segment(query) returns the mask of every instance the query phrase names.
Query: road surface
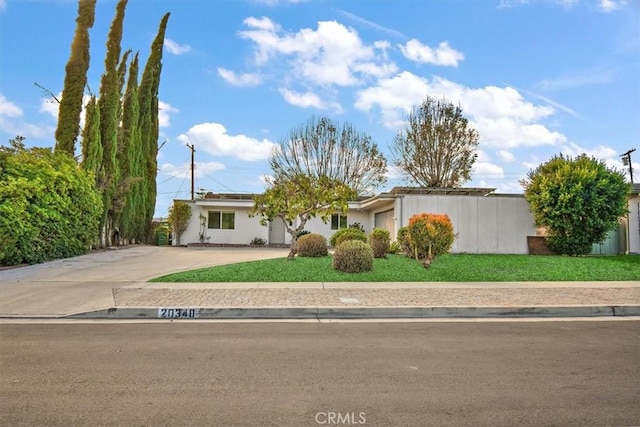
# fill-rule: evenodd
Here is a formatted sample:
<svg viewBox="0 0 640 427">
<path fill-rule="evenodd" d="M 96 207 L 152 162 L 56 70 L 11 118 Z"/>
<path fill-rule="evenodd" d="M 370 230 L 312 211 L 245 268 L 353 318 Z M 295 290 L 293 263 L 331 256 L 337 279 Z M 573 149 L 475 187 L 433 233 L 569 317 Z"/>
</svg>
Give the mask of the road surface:
<svg viewBox="0 0 640 427">
<path fill-rule="evenodd" d="M 297 426 L 340 425 L 395 426 L 640 425 L 640 321 L 359 323 L 186 323 L 127 324 L 121 323 L 57 324 L 0 324 L 0 426 L 36 425 L 58 426 L 81 425 Z"/>
</svg>

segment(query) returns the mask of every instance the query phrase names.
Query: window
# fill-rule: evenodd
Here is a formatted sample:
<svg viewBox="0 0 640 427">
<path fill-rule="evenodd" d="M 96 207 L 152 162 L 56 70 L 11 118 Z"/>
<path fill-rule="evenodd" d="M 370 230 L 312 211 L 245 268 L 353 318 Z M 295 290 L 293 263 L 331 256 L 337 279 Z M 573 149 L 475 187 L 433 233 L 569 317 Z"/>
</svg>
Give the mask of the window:
<svg viewBox="0 0 640 427">
<path fill-rule="evenodd" d="M 235 212 L 215 211 L 208 211 L 208 229 L 217 229 L 230 230 L 235 229 Z"/>
<path fill-rule="evenodd" d="M 343 214 L 341 214 L 335 213 L 337 214 L 332 214 L 331 221 L 331 228 L 332 230 L 336 230 L 344 228 L 347 228 L 347 215 Z"/>
</svg>

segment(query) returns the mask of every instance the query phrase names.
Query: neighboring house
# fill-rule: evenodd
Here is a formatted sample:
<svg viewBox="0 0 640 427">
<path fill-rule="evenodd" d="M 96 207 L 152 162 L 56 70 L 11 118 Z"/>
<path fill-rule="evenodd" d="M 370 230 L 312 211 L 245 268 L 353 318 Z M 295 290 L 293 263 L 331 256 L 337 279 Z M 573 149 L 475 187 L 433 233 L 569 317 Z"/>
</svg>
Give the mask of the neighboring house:
<svg viewBox="0 0 640 427">
<path fill-rule="evenodd" d="M 640 254 L 640 184 L 633 184 L 628 197 L 628 206 L 629 214 L 625 217 L 621 218 L 619 227 L 609 232 L 604 242 L 599 244 L 597 243 L 593 245 L 592 254 L 597 255 L 623 254 L 627 253 Z"/>
<path fill-rule="evenodd" d="M 459 188 L 453 189 L 396 187 L 389 191 L 367 199 L 349 202 L 349 209 L 346 215 L 334 214 L 329 222 L 325 224 L 318 218 L 309 220 L 305 226 L 308 231 L 321 234 L 328 239 L 336 230 L 357 222 L 363 225 L 367 233 L 377 226 L 389 230 L 393 240 L 402 226 L 406 226 L 411 216 L 418 213 L 446 214 L 451 218 L 457 237 L 451 252 L 458 253 L 489 253 L 528 254 L 527 236 L 537 234 L 533 218 L 527 202 L 522 195 L 496 194 L 492 188 Z M 281 220 L 275 220 L 267 226 L 261 226 L 259 217 L 250 218 L 248 214 L 253 206 L 253 194 L 220 194 L 208 193 L 204 197 L 193 200 L 179 200 L 192 205 L 192 216 L 189 226 L 181 238 L 181 243 L 240 244 L 246 245 L 257 236 L 273 245 L 290 243 L 290 238 Z"/>
<path fill-rule="evenodd" d="M 629 210 L 628 216 L 624 222 L 625 226 L 623 229 L 623 235 L 626 234 L 627 244 L 630 253 L 640 254 L 640 184 L 633 184 L 628 200 Z"/>
</svg>

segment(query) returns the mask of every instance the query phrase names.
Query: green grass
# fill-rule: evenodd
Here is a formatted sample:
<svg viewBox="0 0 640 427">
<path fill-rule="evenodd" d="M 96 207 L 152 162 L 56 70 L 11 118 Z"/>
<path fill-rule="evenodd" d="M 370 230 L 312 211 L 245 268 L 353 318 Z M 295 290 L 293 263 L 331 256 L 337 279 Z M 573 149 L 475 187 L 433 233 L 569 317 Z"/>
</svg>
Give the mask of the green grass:
<svg viewBox="0 0 640 427">
<path fill-rule="evenodd" d="M 153 279 L 152 282 L 414 282 L 435 281 L 456 282 L 479 281 L 589 281 L 640 280 L 640 256 L 636 255 L 570 257 L 560 256 L 498 255 L 486 255 L 448 254 L 437 257 L 431 268 L 426 269 L 416 261 L 401 255 L 390 255 L 388 259 L 375 259 L 372 272 L 349 274 L 333 270 L 331 256 L 316 258 L 297 258 L 292 261 L 282 258 L 240 263 L 201 269 L 167 275 Z"/>
</svg>

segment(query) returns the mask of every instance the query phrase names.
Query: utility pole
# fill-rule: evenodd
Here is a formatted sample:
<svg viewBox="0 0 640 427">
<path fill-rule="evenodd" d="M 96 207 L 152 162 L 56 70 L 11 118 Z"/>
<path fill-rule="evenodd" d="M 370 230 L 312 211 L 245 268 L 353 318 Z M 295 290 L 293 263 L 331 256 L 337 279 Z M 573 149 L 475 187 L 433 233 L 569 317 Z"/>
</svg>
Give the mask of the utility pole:
<svg viewBox="0 0 640 427">
<path fill-rule="evenodd" d="M 621 155 L 622 159 L 623 165 L 626 166 L 628 165 L 629 169 L 630 178 L 632 185 L 634 182 L 633 175 L 633 171 L 631 157 L 631 153 L 637 150 L 635 148 L 628 151 Z"/>
<path fill-rule="evenodd" d="M 190 148 L 191 152 L 191 200 L 195 200 L 194 195 L 194 173 L 195 169 L 194 158 L 195 149 L 194 144 L 190 145 L 187 142 L 187 147 Z"/>
</svg>

